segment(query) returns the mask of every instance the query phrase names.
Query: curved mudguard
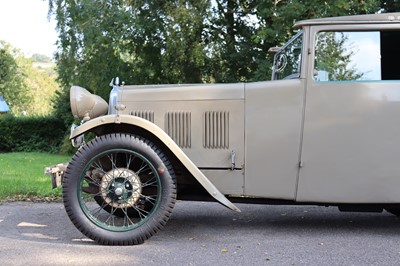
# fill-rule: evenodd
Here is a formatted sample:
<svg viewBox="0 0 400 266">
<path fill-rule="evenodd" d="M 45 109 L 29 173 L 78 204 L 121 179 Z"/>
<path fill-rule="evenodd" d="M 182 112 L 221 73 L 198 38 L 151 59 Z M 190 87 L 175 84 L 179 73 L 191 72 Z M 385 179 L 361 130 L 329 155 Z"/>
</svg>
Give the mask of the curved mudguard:
<svg viewBox="0 0 400 266">
<path fill-rule="evenodd" d="M 71 132 L 70 139 L 73 139 L 96 127 L 114 123 L 119 124 L 127 124 L 136 126 L 144 129 L 156 136 L 161 141 L 167 146 L 187 169 L 208 192 L 213 197 L 222 204 L 231 209 L 240 212 L 240 209 L 227 199 L 195 165 L 180 148 L 161 128 L 145 119 L 130 115 L 107 115 L 105 116 L 99 117 L 88 121 L 76 128 Z"/>
</svg>

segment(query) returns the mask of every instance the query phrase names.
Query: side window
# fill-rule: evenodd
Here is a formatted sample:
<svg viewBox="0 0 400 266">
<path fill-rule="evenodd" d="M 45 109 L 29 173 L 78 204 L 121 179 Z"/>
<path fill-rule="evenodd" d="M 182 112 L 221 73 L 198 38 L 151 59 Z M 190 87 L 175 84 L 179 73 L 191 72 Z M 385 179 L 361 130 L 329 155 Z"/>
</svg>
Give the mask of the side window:
<svg viewBox="0 0 400 266">
<path fill-rule="evenodd" d="M 390 30 L 392 31 L 354 31 L 332 32 L 318 32 L 316 39 L 314 71 L 314 79 L 317 81 L 369 81 L 392 80 L 400 80 L 400 71 L 397 66 L 400 59 L 399 46 L 400 48 L 400 31 Z"/>
<path fill-rule="evenodd" d="M 362 80 L 381 80 L 381 61 L 380 32 L 375 31 L 373 32 L 318 32 L 317 37 L 315 51 L 314 78 L 318 81 L 339 81 Z"/>
<path fill-rule="evenodd" d="M 272 79 L 275 80 L 287 79 L 298 78 L 300 77 L 301 57 L 303 40 L 303 34 L 304 33 L 300 32 L 294 36 L 290 41 L 277 52 L 274 59 L 273 72 Z"/>
</svg>

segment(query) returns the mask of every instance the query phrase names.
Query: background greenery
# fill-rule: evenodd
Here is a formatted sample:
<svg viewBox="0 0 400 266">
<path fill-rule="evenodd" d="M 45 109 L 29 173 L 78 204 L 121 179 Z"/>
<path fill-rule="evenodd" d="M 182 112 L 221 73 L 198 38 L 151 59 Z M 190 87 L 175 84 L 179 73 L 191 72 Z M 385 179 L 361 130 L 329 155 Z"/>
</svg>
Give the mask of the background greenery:
<svg viewBox="0 0 400 266">
<path fill-rule="evenodd" d="M 0 176 L 0 201 L 5 200 L 46 200 L 48 201 L 58 199 L 60 196 L 60 188 L 53 190 L 51 187 L 51 183 L 50 178 L 43 173 L 45 167 L 56 164 L 69 161 L 70 157 L 66 156 L 42 153 L 0 153 L 0 167 L 1 171 Z"/>
<path fill-rule="evenodd" d="M 56 91 L 59 89 L 58 83 L 56 81 L 57 76 L 54 69 L 55 63 L 48 57 L 41 55 L 34 54 L 29 58 L 25 57 L 18 49 L 14 48 L 9 44 L 0 40 L 0 93 L 6 101 L 14 115 L 25 115 L 29 116 L 40 115 L 50 115 L 53 111 L 52 100 Z"/>
<path fill-rule="evenodd" d="M 58 152 L 62 140 L 65 134 L 66 130 L 62 121 L 52 116 L 16 117 L 12 115 L 3 115 L 0 119 L 0 152 L 29 151 Z"/>
<path fill-rule="evenodd" d="M 110 89 L 108 84 L 112 77 L 118 76 L 128 84 L 192 83 L 211 82 L 244 82 L 270 79 L 273 55 L 267 53 L 270 47 L 281 46 L 298 30 L 292 27 L 294 20 L 322 17 L 400 11 L 400 1 L 393 0 L 203 0 L 49 0 L 49 14 L 57 20 L 58 40 L 58 49 L 53 59 L 37 54 L 27 59 L 21 52 L 0 40 L 0 93 L 13 111 L 10 115 L 0 115 L 0 152 L 21 151 L 35 151 L 58 152 L 61 146 L 70 147 L 67 140 L 68 128 L 73 119 L 69 108 L 69 89 L 71 85 L 80 85 L 107 99 Z M 14 195 L 18 197 L 55 197 L 59 192 L 50 190 L 49 178 L 43 175 L 43 167 L 70 159 L 67 157 L 38 153 L 0 153 L 0 199 Z"/>
</svg>

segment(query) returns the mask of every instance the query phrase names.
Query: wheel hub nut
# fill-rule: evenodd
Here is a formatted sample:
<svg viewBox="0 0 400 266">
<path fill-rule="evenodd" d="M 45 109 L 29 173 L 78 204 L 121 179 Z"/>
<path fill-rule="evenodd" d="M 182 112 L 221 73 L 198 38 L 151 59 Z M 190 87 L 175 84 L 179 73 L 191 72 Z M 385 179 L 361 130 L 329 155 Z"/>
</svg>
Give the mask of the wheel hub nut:
<svg viewBox="0 0 400 266">
<path fill-rule="evenodd" d="M 123 193 L 123 189 L 121 188 L 117 188 L 115 189 L 115 193 L 117 196 L 121 196 Z"/>
</svg>

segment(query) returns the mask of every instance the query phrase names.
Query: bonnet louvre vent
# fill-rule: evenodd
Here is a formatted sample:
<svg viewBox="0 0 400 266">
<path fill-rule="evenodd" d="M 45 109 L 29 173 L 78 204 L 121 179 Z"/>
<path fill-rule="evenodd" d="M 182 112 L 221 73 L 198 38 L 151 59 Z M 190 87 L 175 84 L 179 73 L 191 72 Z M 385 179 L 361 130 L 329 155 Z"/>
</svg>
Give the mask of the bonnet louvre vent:
<svg viewBox="0 0 400 266">
<path fill-rule="evenodd" d="M 210 112 L 205 112 L 204 117 L 204 129 L 203 144 L 204 148 L 213 149 L 229 149 L 229 112 L 223 111 L 208 111 Z"/>
<path fill-rule="evenodd" d="M 191 148 L 191 112 L 167 112 L 165 121 L 166 125 L 165 126 L 167 134 L 182 148 Z"/>
<path fill-rule="evenodd" d="M 153 123 L 154 123 L 154 112 L 152 111 L 132 111 L 130 114 L 134 116 L 136 116 L 147 120 Z"/>
</svg>

